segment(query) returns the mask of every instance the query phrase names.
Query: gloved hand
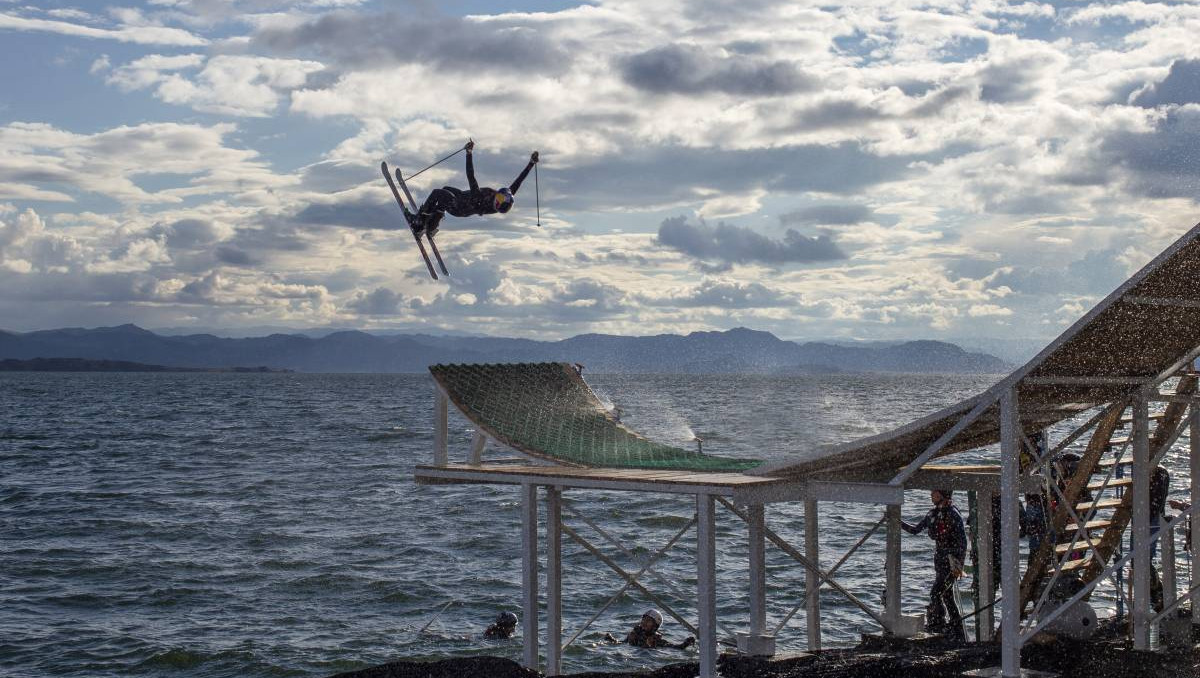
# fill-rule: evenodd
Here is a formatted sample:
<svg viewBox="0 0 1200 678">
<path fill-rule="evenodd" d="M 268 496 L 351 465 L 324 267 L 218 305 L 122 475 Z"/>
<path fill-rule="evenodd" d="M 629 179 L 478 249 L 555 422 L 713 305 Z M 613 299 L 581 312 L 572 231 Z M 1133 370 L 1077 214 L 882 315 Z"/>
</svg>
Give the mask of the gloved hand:
<svg viewBox="0 0 1200 678">
<path fill-rule="evenodd" d="M 539 160 L 539 153 L 535 150 L 531 155 L 530 159 L 530 163 L 533 164 L 537 164 Z"/>
<path fill-rule="evenodd" d="M 464 147 L 467 152 L 471 152 L 473 149 L 475 144 L 474 144 L 473 140 L 469 140 L 465 146 Z"/>
</svg>

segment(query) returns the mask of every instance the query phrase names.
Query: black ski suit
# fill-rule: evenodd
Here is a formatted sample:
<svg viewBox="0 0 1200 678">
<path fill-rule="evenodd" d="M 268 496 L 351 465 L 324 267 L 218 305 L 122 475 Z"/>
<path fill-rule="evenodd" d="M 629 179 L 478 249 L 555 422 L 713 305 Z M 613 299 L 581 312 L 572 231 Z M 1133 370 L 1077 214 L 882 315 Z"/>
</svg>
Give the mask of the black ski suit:
<svg viewBox="0 0 1200 678">
<path fill-rule="evenodd" d="M 451 186 L 433 190 L 419 210 L 419 215 L 427 228 L 436 228 L 445 212 L 457 217 L 464 217 L 493 214 L 497 213 L 494 200 L 497 190 L 489 187 L 480 187 L 477 182 L 474 173 L 472 152 L 466 151 L 466 171 L 469 187 L 467 191 Z M 515 195 L 534 164 L 532 159 L 508 188 Z"/>
<path fill-rule="evenodd" d="M 927 627 L 932 631 L 944 631 L 947 636 L 958 639 L 965 638 L 960 611 L 955 602 L 953 589 L 955 578 L 952 573 L 950 558 L 956 559 L 960 569 L 964 562 L 967 543 L 963 520 L 957 508 L 949 500 L 933 507 L 916 526 L 902 521 L 902 527 L 911 534 L 918 534 L 927 529 L 930 537 L 935 543 L 934 563 L 935 567 L 935 577 L 930 594 L 930 602 L 927 608 Z"/>
</svg>

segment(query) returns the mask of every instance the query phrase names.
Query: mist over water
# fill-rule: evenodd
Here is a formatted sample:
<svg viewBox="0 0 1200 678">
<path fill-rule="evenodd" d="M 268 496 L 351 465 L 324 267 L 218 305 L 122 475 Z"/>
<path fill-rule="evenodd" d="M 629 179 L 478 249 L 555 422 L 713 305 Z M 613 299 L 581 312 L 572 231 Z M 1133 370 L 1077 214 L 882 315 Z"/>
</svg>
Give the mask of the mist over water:
<svg viewBox="0 0 1200 678">
<path fill-rule="evenodd" d="M 412 467 L 432 460 L 432 381 L 427 375 L 189 374 L 8 374 L 0 374 L 0 674 L 8 676 L 322 676 L 396 659 L 490 654 L 520 659 L 520 643 L 481 641 L 481 632 L 500 609 L 520 609 L 519 502 L 516 488 L 499 486 L 416 486 Z M 987 388 L 993 377 L 909 375 L 760 376 L 586 375 L 591 385 L 623 410 L 623 422 L 653 438 L 690 449 L 699 435 L 707 453 L 772 460 L 888 429 Z M 695 504 L 685 497 L 567 491 L 568 504 L 631 546 L 639 559 L 653 553 L 691 518 Z M 618 599 L 565 654 L 566 671 L 650 668 L 695 657 L 695 650 L 654 652 L 596 644 L 606 630 L 621 636 L 652 603 L 633 592 Z M 564 538 L 564 633 L 568 638 L 620 588 L 623 580 Z M 718 604 L 721 623 L 730 632 L 746 629 L 747 572 L 744 524 L 718 508 Z M 821 507 L 822 562 L 830 565 L 881 516 L 880 507 L 836 503 Z M 804 571 L 779 551 L 768 547 L 769 624 L 774 627 L 803 596 Z M 872 604 L 881 599 L 882 534 L 841 567 L 839 581 Z M 832 592 L 823 593 L 825 643 L 852 644 L 870 619 Z M 905 538 L 905 609 L 912 615 L 922 610 L 931 574 L 923 571 L 931 549 L 926 538 Z M 654 567 L 689 597 L 695 588 L 694 533 Z M 769 527 L 797 545 L 804 539 L 801 505 L 772 505 L 767 511 Z M 778 634 L 780 651 L 801 650 L 805 643 L 802 611 Z M 464 459 L 473 433 L 462 418 L 451 416 L 451 457 Z M 618 554 L 579 520 L 566 521 L 634 572 L 641 564 Z M 916 519 L 928 504 L 926 492 L 907 497 L 905 515 Z M 687 631 L 668 617 L 665 634 L 680 641 Z M 649 588 L 674 601 L 668 586 L 647 577 Z M 685 598 L 676 609 L 693 620 L 695 609 Z M 426 633 L 416 632 L 446 607 Z"/>
</svg>

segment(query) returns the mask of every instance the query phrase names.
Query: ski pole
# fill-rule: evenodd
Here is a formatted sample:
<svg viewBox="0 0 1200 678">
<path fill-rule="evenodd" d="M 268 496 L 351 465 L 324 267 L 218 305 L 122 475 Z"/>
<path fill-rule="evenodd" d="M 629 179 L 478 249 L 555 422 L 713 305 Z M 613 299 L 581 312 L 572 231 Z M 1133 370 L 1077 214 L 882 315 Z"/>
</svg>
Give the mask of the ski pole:
<svg viewBox="0 0 1200 678">
<path fill-rule="evenodd" d="M 453 153 L 444 157 L 432 164 L 409 176 L 407 179 L 411 180 L 425 171 L 434 167 L 464 151 L 466 147 L 464 146 Z"/>
<path fill-rule="evenodd" d="M 535 163 L 534 167 L 535 175 L 535 197 L 537 205 L 537 225 L 540 229 L 540 189 L 537 164 Z"/>
<path fill-rule="evenodd" d="M 446 603 L 429 621 L 429 622 L 418 631 L 418 633 L 422 633 L 426 631 L 441 615 L 444 611 L 456 601 L 452 600 Z"/>
</svg>

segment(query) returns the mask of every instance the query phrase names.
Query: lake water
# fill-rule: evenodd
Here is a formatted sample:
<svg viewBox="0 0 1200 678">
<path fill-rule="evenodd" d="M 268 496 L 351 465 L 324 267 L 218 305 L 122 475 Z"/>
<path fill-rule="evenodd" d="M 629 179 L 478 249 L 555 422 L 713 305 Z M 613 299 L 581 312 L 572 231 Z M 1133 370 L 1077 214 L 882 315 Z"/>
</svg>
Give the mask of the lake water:
<svg viewBox="0 0 1200 678">
<path fill-rule="evenodd" d="M 520 520 L 517 488 L 497 486 L 416 486 L 412 467 L 431 461 L 433 383 L 427 375 L 189 374 L 0 374 L 0 674 L 7 676 L 322 676 L 397 659 L 489 654 L 520 659 L 520 641 L 482 641 L 479 634 L 500 609 L 520 609 Z M 658 440 L 687 447 L 698 434 L 713 454 L 776 460 L 819 445 L 878 433 L 987 388 L 995 377 L 925 375 L 739 376 L 587 375 L 595 391 L 624 410 L 624 422 Z M 663 495 L 568 491 L 569 505 L 630 545 L 639 559 L 660 548 L 694 513 L 694 501 Z M 567 671 L 634 669 L 693 659 L 696 651 L 645 651 L 597 644 L 605 631 L 622 636 L 651 603 L 634 592 L 617 600 L 563 657 Z M 564 538 L 564 631 L 568 637 L 621 587 L 623 580 Z M 718 508 L 718 609 L 728 631 L 746 629 L 746 526 Z M 822 561 L 828 566 L 881 517 L 880 506 L 822 504 Z M 768 547 L 769 625 L 777 624 L 803 596 L 804 570 L 779 551 Z M 881 598 L 883 541 L 881 532 L 840 569 L 839 581 L 872 604 Z M 929 539 L 906 537 L 904 611 L 919 614 L 927 596 Z M 823 593 L 825 643 L 852 644 L 870 619 L 832 592 Z M 685 593 L 695 590 L 694 532 L 655 568 Z M 794 544 L 803 545 L 802 504 L 769 506 L 768 525 Z M 803 611 L 779 633 L 779 651 L 804 649 Z M 464 456 L 473 432 L 463 419 L 451 417 L 451 456 Z M 639 564 L 616 553 L 577 519 L 567 521 L 635 572 Z M 904 514 L 915 520 L 928 506 L 927 492 L 910 492 Z M 668 618 L 663 631 L 677 641 L 687 632 Z M 649 588 L 673 600 L 667 586 L 647 578 Z M 694 607 L 684 599 L 676 609 L 694 619 Z M 427 633 L 417 632 L 444 608 Z"/>
</svg>

